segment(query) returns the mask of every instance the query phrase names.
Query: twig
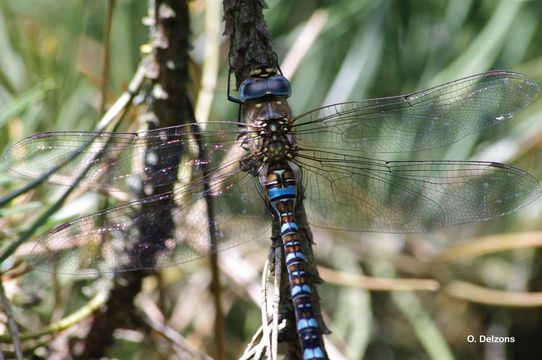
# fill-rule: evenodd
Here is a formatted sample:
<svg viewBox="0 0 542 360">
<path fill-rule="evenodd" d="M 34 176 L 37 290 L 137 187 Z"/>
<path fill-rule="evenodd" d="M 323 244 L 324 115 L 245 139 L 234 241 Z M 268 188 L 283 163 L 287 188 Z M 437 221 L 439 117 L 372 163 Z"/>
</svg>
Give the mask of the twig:
<svg viewBox="0 0 542 360">
<path fill-rule="evenodd" d="M 143 58 L 139 64 L 134 75 L 131 80 L 126 91 L 122 94 L 103 116 L 98 123 L 96 127 L 96 131 L 102 131 L 110 125 L 114 119 L 118 117 L 120 121 L 127 112 L 135 97 L 139 92 L 144 81 L 150 59 L 148 58 Z"/>
<path fill-rule="evenodd" d="M 207 121 L 210 111 L 218 72 L 219 46 L 219 11 L 218 2 L 209 2 L 205 14 L 205 24 L 206 32 L 205 51 L 202 75 L 202 82 L 195 109 L 195 116 L 198 121 L 203 122 Z M 216 351 L 218 359 L 223 359 L 225 355 L 224 322 L 224 317 L 222 309 L 220 278 L 217 253 L 211 253 L 209 260 L 211 272 L 211 290 L 215 310 L 214 329 L 214 335 L 216 342 Z M 216 233 L 214 222 L 214 208 L 212 198 L 206 194 L 205 198 L 207 205 L 207 218 L 209 222 L 209 229 L 211 246 L 217 246 Z M 201 139 L 197 137 L 200 157 L 204 161 L 207 157 L 205 147 Z M 202 175 L 203 179 L 208 179 L 208 173 L 205 166 Z M 210 185 L 205 180 L 204 186 L 207 191 Z M 204 192 L 208 195 L 208 191 Z"/>
<path fill-rule="evenodd" d="M 489 305 L 504 307 L 519 307 L 523 308 L 534 307 L 542 307 L 542 292 L 516 292 L 491 289 L 463 281 L 454 281 L 447 285 L 444 289 L 448 295 L 456 298 L 475 303 Z"/>
<path fill-rule="evenodd" d="M 344 286 L 359 288 L 375 291 L 438 291 L 441 285 L 436 281 L 432 279 L 408 279 L 386 278 L 364 276 L 336 271 L 322 266 L 318 266 L 318 270 L 328 283 Z"/>
<path fill-rule="evenodd" d="M 224 34 L 230 38 L 229 62 L 232 69 L 235 73 L 237 86 L 249 76 L 250 71 L 254 68 L 263 64 L 274 64 L 276 59 L 273 50 L 269 31 L 263 17 L 263 9 L 266 5 L 263 0 L 223 0 L 224 9 L 225 29 Z"/>
<path fill-rule="evenodd" d="M 268 308 L 267 281 L 269 274 L 270 264 L 269 259 L 265 259 L 264 265 L 261 278 L 259 303 L 261 312 L 262 324 L 254 334 L 251 339 L 251 340 L 247 345 L 243 354 L 238 360 L 260 359 L 264 351 L 266 351 L 266 358 L 270 358 L 269 350 L 270 346 L 269 341 L 270 337 L 268 313 Z M 259 338 L 259 342 L 257 342 Z"/>
<path fill-rule="evenodd" d="M 40 330 L 21 334 L 20 339 L 23 340 L 28 340 L 37 338 L 41 336 L 59 332 L 64 330 L 92 315 L 92 313 L 102 306 L 105 302 L 107 298 L 107 291 L 99 291 L 90 301 L 75 312 L 56 322 Z M 9 338 L 5 336 L 0 336 L 0 342 L 5 342 L 9 340 Z"/>
<path fill-rule="evenodd" d="M 273 329 L 270 327 L 269 310 L 274 311 L 272 302 L 271 308 L 268 304 L 269 298 L 267 291 L 268 285 L 269 272 L 271 265 L 269 259 L 266 259 L 264 263 L 264 270 L 262 273 L 261 285 L 262 291 L 261 307 L 262 317 L 263 339 L 262 343 L 265 345 L 266 356 L 270 359 L 275 359 L 274 354 L 274 347 L 272 343 L 271 337 Z M 271 322 L 273 319 L 271 317 Z"/>
<path fill-rule="evenodd" d="M 216 358 L 220 360 L 225 359 L 225 340 L 224 336 L 225 332 L 224 317 L 221 298 L 222 291 L 220 283 L 220 274 L 218 264 L 218 254 L 214 251 L 210 256 L 210 264 L 212 277 L 211 280 L 211 290 L 213 297 L 213 302 L 215 310 L 214 329 L 214 333 L 216 344 Z M 216 235 L 211 235 L 211 244 L 217 244 Z M 209 217 L 209 223 L 213 223 L 215 218 L 210 216 L 214 213 L 208 211 Z M 213 234 L 217 234 L 215 230 L 212 230 Z M 206 199 L 211 197 L 206 195 Z M 210 201 L 207 202 L 209 205 Z"/>
<path fill-rule="evenodd" d="M 100 115 L 104 114 L 106 106 L 107 98 L 107 89 L 109 80 L 110 66 L 110 60 L 111 48 L 110 50 L 112 20 L 115 0 L 108 0 L 107 5 L 107 9 L 106 20 L 104 26 L 104 51 L 103 68 L 101 89 L 100 110 Z"/>
<path fill-rule="evenodd" d="M 156 305 L 156 304 L 149 300 L 141 304 L 140 308 L 146 316 L 142 316 L 143 321 L 154 330 L 180 348 L 183 352 L 187 352 L 191 359 L 198 359 L 211 360 L 213 359 L 196 348 L 176 331 L 167 325 L 164 321 L 164 317 L 160 310 Z"/>
<path fill-rule="evenodd" d="M 265 349 L 265 359 L 272 360 L 278 359 L 279 312 L 280 308 L 281 293 L 280 295 L 282 272 L 282 246 L 274 246 L 271 250 L 270 257 L 274 260 L 271 262 L 269 258 L 265 261 L 261 279 L 261 291 L 262 295 L 260 305 L 261 310 L 262 324 L 252 338 L 240 360 L 253 359 L 260 359 Z M 268 286 L 270 269 L 274 262 L 274 276 L 272 296 L 272 302 L 270 306 L 269 302 L 270 297 L 267 291 Z M 256 339 L 261 335 L 260 341 L 256 345 Z M 271 310 L 271 317 L 268 311 Z"/>
<path fill-rule="evenodd" d="M 248 343 L 244 353 L 238 360 L 244 360 L 255 359 L 257 360 L 261 358 L 263 350 L 265 349 L 265 342 L 263 332 L 264 334 L 264 327 L 262 324 L 254 334 L 250 342 Z M 258 344 L 255 343 L 259 339 L 260 340 Z"/>
<path fill-rule="evenodd" d="M 205 43 L 204 58 L 201 87 L 195 109 L 195 118 L 200 122 L 207 122 L 210 111 L 215 87 L 216 87 L 219 64 L 220 12 L 219 2 L 213 1 L 207 3 L 205 17 L 206 39 Z M 216 343 L 216 355 L 218 359 L 225 359 L 225 330 L 221 296 L 222 293 L 218 260 L 218 254 L 214 251 L 210 256 L 209 261 L 211 272 L 211 289 L 215 311 L 214 328 L 214 335 Z M 207 214 L 209 233 L 212 247 L 216 247 L 218 244 L 216 237 L 216 231 L 214 221 L 214 209 L 213 198 L 209 194 L 209 186 L 208 179 L 210 179 L 207 166 L 203 165 L 202 177 L 204 181 L 204 187 L 205 199 L 207 206 Z M 200 161 L 201 159 L 205 165 L 208 156 L 205 149 L 205 145 L 200 137 L 196 135 L 196 140 L 198 144 Z M 199 134 L 199 130 L 195 133 Z"/>
<path fill-rule="evenodd" d="M 519 233 L 513 233 L 502 235 L 493 235 L 477 238 L 465 243 L 454 246 L 446 249 L 430 260 L 434 262 L 450 263 L 477 257 L 497 252 L 529 248 L 542 247 L 542 232 L 523 232 Z"/>
<path fill-rule="evenodd" d="M 211 290 L 215 310 L 214 331 L 217 352 L 216 357 L 220 360 L 225 359 L 224 317 L 221 296 L 222 292 L 220 280 L 219 264 L 218 263 L 219 256 L 216 251 L 212 251 L 209 258 L 209 262 L 211 271 Z M 203 165 L 201 166 L 203 183 L 203 190 L 207 213 L 208 229 L 210 240 L 210 245 L 212 249 L 216 249 L 218 245 L 217 232 L 215 221 L 214 202 L 211 192 L 209 181 L 211 178 L 207 164 L 209 163 L 205 145 L 200 135 L 199 126 L 194 123 L 194 135 L 199 148 L 198 156 Z"/>
<path fill-rule="evenodd" d="M 14 317 L 11 305 L 6 295 L 4 290 L 3 283 L 0 278 L 0 301 L 7 317 L 9 329 L 10 329 L 10 337 L 15 349 L 16 358 L 19 360 L 23 360 L 23 355 L 22 346 L 19 334 L 19 329 Z"/>
<path fill-rule="evenodd" d="M 272 358 L 273 360 L 278 358 L 278 335 L 279 331 L 278 327 L 279 321 L 279 316 L 281 293 L 282 265 L 282 252 L 283 250 L 281 246 L 274 246 L 274 255 L 275 269 L 274 267 L 275 274 L 274 278 L 273 299 L 272 334 L 271 344 L 272 354 Z"/>
</svg>

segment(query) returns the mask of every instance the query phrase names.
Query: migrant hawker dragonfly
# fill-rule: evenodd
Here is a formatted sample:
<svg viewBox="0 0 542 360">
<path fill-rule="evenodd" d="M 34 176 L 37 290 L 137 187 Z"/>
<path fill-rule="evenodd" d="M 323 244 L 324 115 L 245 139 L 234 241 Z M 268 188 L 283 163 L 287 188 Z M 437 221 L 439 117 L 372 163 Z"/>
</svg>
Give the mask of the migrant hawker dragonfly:
<svg viewBox="0 0 542 360">
<path fill-rule="evenodd" d="M 71 185 L 83 171 L 85 176 L 78 185 L 108 191 L 142 190 L 149 184 L 158 185 L 176 182 L 170 165 L 147 172 L 145 164 L 157 164 L 156 154 L 183 154 L 178 171 L 179 180 L 175 190 L 96 213 L 57 226 L 38 241 L 33 250 L 32 263 L 40 270 L 65 273 L 117 272 L 179 264 L 244 242 L 265 231 L 273 217 L 279 219 L 301 344 L 306 358 L 323 358 L 317 339 L 319 332 L 310 304 L 310 291 L 304 270 L 305 260 L 300 249 L 295 211 L 302 198 L 309 222 L 316 226 L 343 230 L 381 232 L 417 232 L 493 218 L 510 212 L 535 200 L 540 194 L 539 182 L 526 172 L 502 163 L 478 161 L 385 161 L 363 156 L 372 153 L 407 152 L 441 147 L 510 118 L 529 104 L 538 93 L 538 85 L 524 75 L 503 71 L 491 71 L 406 95 L 330 105 L 293 117 L 286 99 L 291 91 L 289 81 L 274 69 L 258 68 L 240 85 L 241 121 L 184 125 L 136 133 L 86 132 L 50 132 L 33 135 L 13 145 L 3 157 L 10 170 L 33 179 L 61 165 L 48 179 L 55 183 Z M 157 227 L 171 212 L 178 223 L 175 232 L 164 238 L 144 237 L 143 227 Z M 210 241 L 205 195 L 213 200 L 216 244 Z M 151 211 L 141 211 L 141 207 L 154 203 Z"/>
</svg>

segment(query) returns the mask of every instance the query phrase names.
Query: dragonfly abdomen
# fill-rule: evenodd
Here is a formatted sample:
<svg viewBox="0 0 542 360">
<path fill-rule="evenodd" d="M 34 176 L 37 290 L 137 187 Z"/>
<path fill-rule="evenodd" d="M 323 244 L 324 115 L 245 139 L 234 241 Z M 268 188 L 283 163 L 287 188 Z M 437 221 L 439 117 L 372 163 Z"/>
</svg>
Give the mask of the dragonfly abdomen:
<svg viewBox="0 0 542 360">
<path fill-rule="evenodd" d="M 269 202 L 271 206 L 280 220 L 281 237 L 285 254 L 285 259 L 296 320 L 296 326 L 304 359 L 326 359 L 321 343 L 321 332 L 313 308 L 311 288 L 306 271 L 306 260 L 301 248 L 299 238 L 299 229 L 294 214 L 295 204 L 297 196 L 297 181 L 293 171 L 287 163 L 281 163 L 268 169 L 265 185 Z"/>
</svg>

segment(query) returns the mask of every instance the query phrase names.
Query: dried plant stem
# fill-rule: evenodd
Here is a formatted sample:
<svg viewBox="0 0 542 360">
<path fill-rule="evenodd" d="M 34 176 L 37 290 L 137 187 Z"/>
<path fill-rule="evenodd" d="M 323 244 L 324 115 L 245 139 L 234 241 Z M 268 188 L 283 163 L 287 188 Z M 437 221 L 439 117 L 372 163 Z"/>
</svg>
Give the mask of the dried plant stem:
<svg viewBox="0 0 542 360">
<path fill-rule="evenodd" d="M 409 279 L 385 278 L 366 276 L 336 271 L 325 267 L 319 266 L 318 269 L 319 273 L 325 278 L 327 283 L 350 287 L 359 288 L 375 291 L 437 291 L 440 289 L 440 285 L 436 280 L 430 279 Z"/>
<path fill-rule="evenodd" d="M 42 336 L 59 332 L 69 328 L 75 324 L 78 323 L 92 315 L 92 313 L 103 305 L 107 298 L 107 291 L 102 291 L 97 294 L 83 306 L 73 313 L 58 321 L 40 330 L 21 334 L 20 337 L 21 340 L 28 340 L 37 338 Z M 4 342 L 9 341 L 9 338 L 5 336 L 0 336 L 0 342 Z"/>
<path fill-rule="evenodd" d="M 272 307 L 273 311 L 272 321 L 272 336 L 271 343 L 272 355 L 272 359 L 277 359 L 278 353 L 278 331 L 280 300 L 280 294 L 282 274 L 282 253 L 283 249 L 282 246 L 274 246 L 274 256 L 275 270 L 273 294 L 273 303 Z"/>
<path fill-rule="evenodd" d="M 542 292 L 527 292 L 505 291 L 487 288 L 463 281 L 454 281 L 446 286 L 445 290 L 447 294 L 456 298 L 475 303 L 489 305 L 504 307 L 511 307 L 528 308 L 532 307 L 536 308 L 542 306 Z"/>
<path fill-rule="evenodd" d="M 115 0 L 108 0 L 107 5 L 107 9 L 106 18 L 104 26 L 104 35 L 103 39 L 104 43 L 104 54 L 101 86 L 100 115 L 104 114 L 106 106 L 107 98 L 107 91 L 109 79 L 110 69 L 110 60 L 111 48 L 110 50 L 112 20 Z"/>
<path fill-rule="evenodd" d="M 9 329 L 10 329 L 10 336 L 12 344 L 14 345 L 16 357 L 19 360 L 23 360 L 23 354 L 21 340 L 19 334 L 19 329 L 14 317 L 10 302 L 5 293 L 4 287 L 2 282 L 0 279 L 0 301 L 7 317 Z"/>
</svg>

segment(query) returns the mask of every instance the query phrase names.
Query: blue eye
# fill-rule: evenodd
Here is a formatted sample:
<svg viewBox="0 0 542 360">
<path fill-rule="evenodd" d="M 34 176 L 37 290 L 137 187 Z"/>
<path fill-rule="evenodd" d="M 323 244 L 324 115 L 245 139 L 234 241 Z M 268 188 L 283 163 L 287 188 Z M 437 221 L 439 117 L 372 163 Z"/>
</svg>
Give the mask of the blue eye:
<svg viewBox="0 0 542 360">
<path fill-rule="evenodd" d="M 244 102 L 247 101 L 262 98 L 269 95 L 285 97 L 289 97 L 291 94 L 291 87 L 289 82 L 283 75 L 275 75 L 266 79 L 260 78 L 250 78 L 242 82 L 239 88 L 240 99 Z"/>
<path fill-rule="evenodd" d="M 264 79 L 247 79 L 240 84 L 239 91 L 241 101 L 246 101 L 264 97 L 267 92 L 267 85 Z"/>
<path fill-rule="evenodd" d="M 280 75 L 275 75 L 266 80 L 268 91 L 272 94 L 276 96 L 289 97 L 291 94 L 291 86 L 288 80 L 284 76 Z"/>
</svg>

